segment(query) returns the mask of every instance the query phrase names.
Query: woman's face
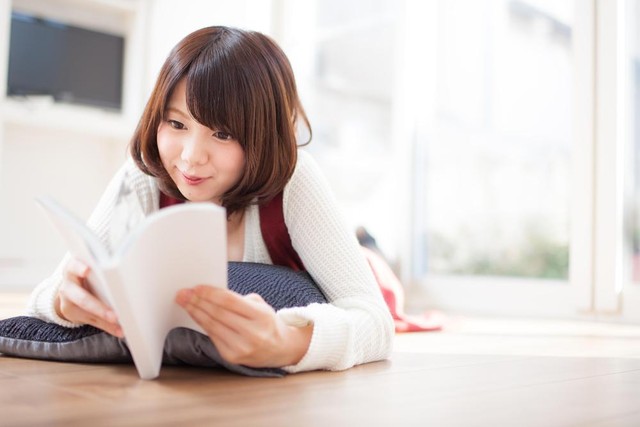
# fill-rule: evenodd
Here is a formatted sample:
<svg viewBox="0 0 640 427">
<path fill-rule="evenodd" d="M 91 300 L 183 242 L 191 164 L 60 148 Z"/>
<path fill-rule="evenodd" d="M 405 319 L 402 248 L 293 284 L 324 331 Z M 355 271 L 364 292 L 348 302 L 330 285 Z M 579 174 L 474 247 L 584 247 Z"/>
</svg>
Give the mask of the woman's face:
<svg viewBox="0 0 640 427">
<path fill-rule="evenodd" d="M 157 136 L 158 149 L 163 165 L 182 194 L 190 201 L 196 202 L 209 201 L 220 204 L 220 197 L 238 182 L 243 172 L 245 161 L 244 150 L 234 136 L 218 129 L 211 129 L 199 123 L 190 115 L 186 103 L 186 83 L 183 79 L 175 88 L 169 102 L 165 117 L 158 129 Z"/>
</svg>

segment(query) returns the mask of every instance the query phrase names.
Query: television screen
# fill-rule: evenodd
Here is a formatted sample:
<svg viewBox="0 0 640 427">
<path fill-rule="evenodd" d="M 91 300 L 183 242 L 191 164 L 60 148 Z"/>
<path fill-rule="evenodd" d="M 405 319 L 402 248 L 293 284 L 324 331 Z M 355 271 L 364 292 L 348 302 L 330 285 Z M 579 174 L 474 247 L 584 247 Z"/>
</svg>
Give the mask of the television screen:
<svg viewBox="0 0 640 427">
<path fill-rule="evenodd" d="M 56 101 L 120 110 L 122 103 L 122 90 L 124 51 L 124 37 L 90 30 L 13 12 L 11 22 L 7 96 L 49 95 Z"/>
</svg>

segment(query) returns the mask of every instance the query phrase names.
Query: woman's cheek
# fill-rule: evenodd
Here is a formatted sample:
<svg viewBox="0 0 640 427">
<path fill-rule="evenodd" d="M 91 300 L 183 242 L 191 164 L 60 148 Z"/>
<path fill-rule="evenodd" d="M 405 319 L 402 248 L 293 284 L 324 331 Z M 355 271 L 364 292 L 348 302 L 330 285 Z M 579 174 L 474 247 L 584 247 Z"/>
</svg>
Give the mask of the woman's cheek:
<svg viewBox="0 0 640 427">
<path fill-rule="evenodd" d="M 169 163 L 174 154 L 171 152 L 176 150 L 175 149 L 170 142 L 165 128 L 164 130 L 162 125 L 161 125 L 157 134 L 157 145 L 159 154 L 162 161 L 166 168 L 168 161 Z"/>
</svg>

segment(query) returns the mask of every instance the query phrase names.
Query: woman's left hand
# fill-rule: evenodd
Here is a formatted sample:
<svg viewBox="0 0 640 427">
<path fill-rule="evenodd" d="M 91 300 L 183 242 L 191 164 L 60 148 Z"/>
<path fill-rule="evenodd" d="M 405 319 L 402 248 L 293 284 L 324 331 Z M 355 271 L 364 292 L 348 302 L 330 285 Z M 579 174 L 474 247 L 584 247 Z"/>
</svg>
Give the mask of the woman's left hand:
<svg viewBox="0 0 640 427">
<path fill-rule="evenodd" d="M 313 330 L 313 325 L 299 327 L 288 325 L 277 316 L 273 308 L 269 305 L 257 294 L 241 295 L 230 290 L 204 285 L 200 285 L 193 288 L 180 290 L 175 299 L 205 331 L 214 343 L 221 356 L 229 362 L 254 367 L 280 367 L 297 364 L 307 352 Z"/>
</svg>

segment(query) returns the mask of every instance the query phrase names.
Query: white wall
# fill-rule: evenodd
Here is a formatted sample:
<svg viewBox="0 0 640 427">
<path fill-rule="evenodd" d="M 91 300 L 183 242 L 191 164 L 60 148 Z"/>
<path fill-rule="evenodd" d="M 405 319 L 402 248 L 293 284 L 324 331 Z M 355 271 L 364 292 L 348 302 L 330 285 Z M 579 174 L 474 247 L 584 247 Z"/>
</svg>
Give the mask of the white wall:
<svg viewBox="0 0 640 427">
<path fill-rule="evenodd" d="M 0 215 L 0 285 L 9 288 L 17 287 L 24 288 L 30 287 L 53 270 L 64 252 L 61 240 L 35 204 L 34 199 L 39 196 L 50 195 L 61 202 L 82 218 L 87 218 L 115 169 L 124 159 L 125 141 L 117 141 L 107 138 L 88 137 L 67 131 L 35 129 L 17 126 L 7 126 L 4 136 L 3 161 L 0 165 L 0 193 L 2 200 Z"/>
<path fill-rule="evenodd" d="M 218 25 L 231 26 L 263 32 L 267 34 L 271 34 L 272 11 L 271 0 L 236 0 L 232 1 L 222 0 L 154 0 L 149 2 L 148 13 L 147 45 L 146 60 L 147 67 L 145 85 L 149 94 L 159 70 L 173 46 L 188 34 L 198 29 L 209 26 Z"/>
</svg>

